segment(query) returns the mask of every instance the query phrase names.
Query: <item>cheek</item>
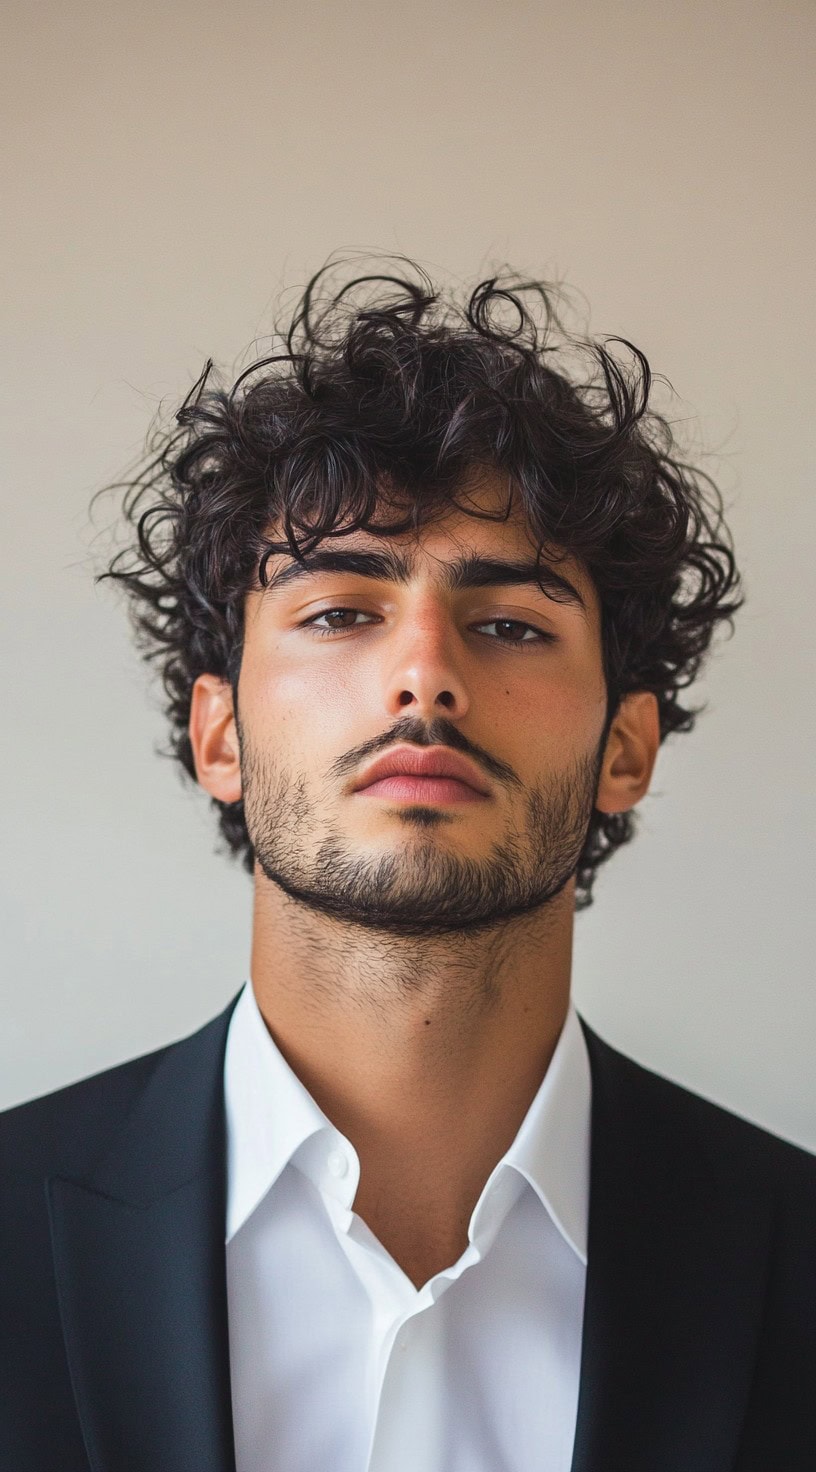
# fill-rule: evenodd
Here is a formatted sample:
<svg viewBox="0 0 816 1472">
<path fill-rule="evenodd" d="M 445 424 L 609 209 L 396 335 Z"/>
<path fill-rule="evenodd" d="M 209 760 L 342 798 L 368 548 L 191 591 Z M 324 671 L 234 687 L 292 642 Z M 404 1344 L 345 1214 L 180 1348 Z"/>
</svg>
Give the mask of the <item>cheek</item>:
<svg viewBox="0 0 816 1472">
<path fill-rule="evenodd" d="M 289 749 L 310 747 L 330 735 L 336 741 L 361 708 L 361 693 L 357 684 L 334 663 L 283 657 L 273 649 L 267 649 L 261 657 L 250 659 L 242 673 L 240 698 L 256 728 L 277 732 Z"/>
<path fill-rule="evenodd" d="M 606 693 L 601 672 L 593 665 L 573 664 L 559 668 L 553 665 L 544 676 L 537 672 L 535 677 L 499 680 L 491 683 L 485 705 L 490 712 L 491 726 L 505 738 L 510 735 L 522 745 L 532 739 L 548 741 L 568 747 L 584 746 L 602 732 L 606 707 Z"/>
</svg>

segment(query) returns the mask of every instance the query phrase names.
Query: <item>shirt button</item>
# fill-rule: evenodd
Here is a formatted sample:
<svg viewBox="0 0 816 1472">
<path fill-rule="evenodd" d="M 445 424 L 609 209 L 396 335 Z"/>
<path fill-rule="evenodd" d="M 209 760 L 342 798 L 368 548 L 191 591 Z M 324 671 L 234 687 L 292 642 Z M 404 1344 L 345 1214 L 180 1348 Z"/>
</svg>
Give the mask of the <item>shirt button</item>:
<svg viewBox="0 0 816 1472">
<path fill-rule="evenodd" d="M 327 1164 L 331 1175 L 338 1179 L 345 1177 L 348 1172 L 349 1167 L 349 1163 L 345 1154 L 339 1150 L 334 1150 L 329 1153 Z"/>
</svg>

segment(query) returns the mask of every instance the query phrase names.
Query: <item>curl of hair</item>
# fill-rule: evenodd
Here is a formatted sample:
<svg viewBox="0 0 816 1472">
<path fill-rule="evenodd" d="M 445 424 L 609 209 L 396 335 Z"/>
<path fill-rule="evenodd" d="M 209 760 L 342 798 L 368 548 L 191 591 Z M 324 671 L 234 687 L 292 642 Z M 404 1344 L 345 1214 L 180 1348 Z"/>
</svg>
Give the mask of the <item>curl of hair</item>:
<svg viewBox="0 0 816 1472">
<path fill-rule="evenodd" d="M 129 541 L 96 580 L 113 579 L 124 588 L 139 649 L 160 671 L 170 732 L 167 754 L 195 777 L 188 727 L 194 681 L 206 671 L 227 679 L 237 697 L 246 592 L 266 581 L 266 563 L 274 550 L 301 558 L 325 537 L 362 529 L 380 536 L 417 528 L 455 500 L 468 472 L 485 467 L 497 471 L 513 489 L 541 549 L 577 556 L 594 582 L 600 602 L 608 726 L 624 694 L 650 690 L 657 698 L 661 737 L 692 728 L 701 709 L 682 704 L 681 695 L 695 679 L 719 622 L 730 622 L 743 601 L 720 493 L 709 476 L 679 459 L 668 420 L 649 407 L 652 377 L 645 354 L 624 339 L 593 340 L 570 336 L 560 322 L 558 288 L 508 275 L 481 281 L 464 301 L 440 293 L 413 262 L 401 260 L 399 275 L 361 275 L 332 290 L 333 262 L 313 276 L 282 333 L 278 350 L 250 364 L 228 390 L 217 384 L 210 360 L 169 426 L 154 428 L 138 473 L 104 490 L 120 492 Z M 576 908 L 589 906 L 596 869 L 635 834 L 635 814 L 594 811 L 576 873 Z M 252 871 L 254 858 L 241 804 L 214 800 L 225 845 Z M 403 515 L 377 522 L 377 510 L 398 505 Z M 282 529 L 282 541 L 269 540 L 272 526 Z"/>
</svg>

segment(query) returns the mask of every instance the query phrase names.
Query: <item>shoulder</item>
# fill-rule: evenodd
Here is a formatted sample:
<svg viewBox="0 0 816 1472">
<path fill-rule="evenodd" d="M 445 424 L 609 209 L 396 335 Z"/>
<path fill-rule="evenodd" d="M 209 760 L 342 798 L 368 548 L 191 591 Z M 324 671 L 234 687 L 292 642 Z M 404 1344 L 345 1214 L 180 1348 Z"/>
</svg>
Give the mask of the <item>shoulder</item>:
<svg viewBox="0 0 816 1472">
<path fill-rule="evenodd" d="M 593 1084 L 593 1097 L 598 1111 L 612 1114 L 633 1145 L 664 1161 L 667 1173 L 681 1165 L 701 1177 L 712 1173 L 732 1179 L 737 1177 L 760 1193 L 770 1192 L 778 1198 L 789 1196 L 816 1218 L 816 1155 L 792 1143 L 637 1062 L 603 1040 L 581 1019 L 589 1053 Z"/>
<path fill-rule="evenodd" d="M 171 1044 L 1 1112 L 0 1117 L 0 1171 L 40 1175 L 44 1172 L 81 1170 L 91 1164 L 118 1128 Z"/>
<path fill-rule="evenodd" d="M 173 1055 L 195 1057 L 211 1037 L 224 1034 L 234 999 L 225 1011 L 188 1036 L 49 1093 L 0 1112 L 0 1175 L 21 1175 L 40 1178 L 50 1174 L 85 1174 L 103 1156 L 154 1076 Z"/>
</svg>

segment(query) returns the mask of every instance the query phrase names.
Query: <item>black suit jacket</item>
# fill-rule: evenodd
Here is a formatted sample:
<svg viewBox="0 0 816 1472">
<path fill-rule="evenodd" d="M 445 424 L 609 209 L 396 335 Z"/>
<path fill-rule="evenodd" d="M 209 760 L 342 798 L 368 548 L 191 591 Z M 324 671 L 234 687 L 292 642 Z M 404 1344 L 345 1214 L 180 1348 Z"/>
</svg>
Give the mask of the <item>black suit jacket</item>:
<svg viewBox="0 0 816 1472">
<path fill-rule="evenodd" d="M 227 1028 L 234 1001 L 194 1036 L 0 1115 L 0 1469 L 11 1472 L 233 1472 L 225 1267 L 225 1154 L 223 1062 Z M 588 1271 L 574 1472 L 816 1472 L 816 1159 L 636 1065 L 610 1047 L 585 1024 L 593 1084 Z"/>
</svg>

